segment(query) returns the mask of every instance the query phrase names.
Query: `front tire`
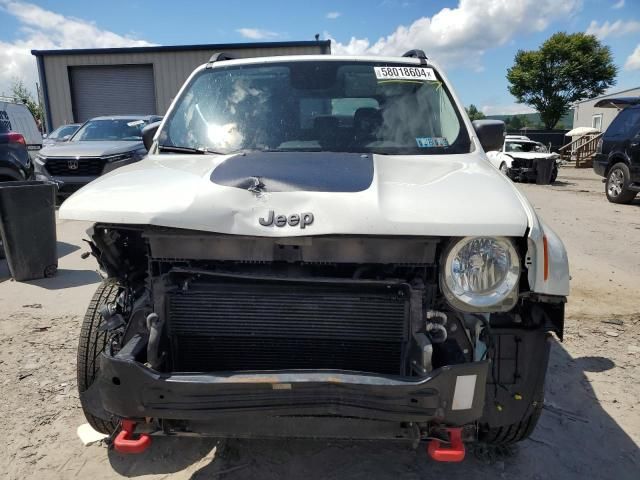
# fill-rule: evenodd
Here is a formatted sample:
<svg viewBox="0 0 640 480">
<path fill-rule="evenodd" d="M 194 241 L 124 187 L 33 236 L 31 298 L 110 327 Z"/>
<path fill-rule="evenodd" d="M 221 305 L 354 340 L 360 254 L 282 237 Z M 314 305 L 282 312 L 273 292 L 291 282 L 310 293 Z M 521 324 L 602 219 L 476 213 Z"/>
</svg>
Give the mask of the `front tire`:
<svg viewBox="0 0 640 480">
<path fill-rule="evenodd" d="M 485 425 L 479 435 L 479 440 L 484 443 L 491 445 L 505 446 L 514 444 L 528 438 L 534 430 L 542 412 L 543 404 L 541 403 L 534 408 L 533 412 L 518 423 L 506 426 L 492 428 Z"/>
<path fill-rule="evenodd" d="M 627 204 L 632 202 L 636 195 L 636 192 L 631 191 L 627 188 L 630 182 L 630 173 L 627 165 L 620 162 L 612 166 L 607 175 L 605 190 L 607 198 L 611 203 L 623 204 Z"/>
<path fill-rule="evenodd" d="M 508 170 L 508 168 L 505 162 L 502 162 L 499 168 L 500 171 L 503 175 L 507 176 Z"/>
<path fill-rule="evenodd" d="M 99 372 L 99 355 L 106 347 L 108 339 L 107 333 L 98 329 L 104 321 L 100 311 L 104 305 L 115 301 L 119 293 L 119 287 L 114 279 L 108 279 L 102 280 L 90 303 L 84 318 L 81 329 L 77 355 L 77 382 L 81 405 L 86 419 L 93 429 L 104 434 L 112 434 L 118 426 L 117 420 L 113 419 L 98 418 L 89 412 L 83 400 L 82 394 L 92 385 Z"/>
<path fill-rule="evenodd" d="M 491 361 L 486 387 L 485 408 L 478 425 L 478 441 L 486 445 L 499 446 L 508 446 L 528 438 L 536 427 L 544 405 L 544 391 L 546 374 L 551 351 L 551 335 L 543 329 L 514 331 L 505 329 L 493 330 Z M 532 316 L 543 318 L 543 312 L 534 306 Z"/>
</svg>

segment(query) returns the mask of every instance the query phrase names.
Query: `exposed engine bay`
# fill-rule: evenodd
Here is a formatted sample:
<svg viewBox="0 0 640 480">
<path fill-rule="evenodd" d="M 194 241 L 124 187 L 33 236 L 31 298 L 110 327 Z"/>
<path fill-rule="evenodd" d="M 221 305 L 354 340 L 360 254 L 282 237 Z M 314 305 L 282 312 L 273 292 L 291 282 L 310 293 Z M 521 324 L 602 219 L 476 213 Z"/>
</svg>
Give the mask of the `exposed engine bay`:
<svg viewBox="0 0 640 480">
<path fill-rule="evenodd" d="M 563 303 L 529 294 L 526 275 L 520 275 L 520 294 L 514 307 L 503 313 L 473 313 L 456 310 L 444 299 L 439 282 L 440 258 L 455 239 L 402 237 L 365 237 L 335 236 L 280 238 L 230 236 L 155 227 L 125 227 L 98 224 L 90 231 L 91 247 L 103 270 L 123 287 L 115 303 L 103 307 L 104 329 L 109 336 L 106 356 L 124 356 L 158 373 L 239 372 L 360 372 L 392 378 L 426 378 L 439 369 L 460 365 L 489 365 L 486 380 L 485 418 L 508 409 L 507 422 L 520 417 L 530 403 L 513 400 L 533 397 L 530 377 L 541 369 L 531 361 L 539 356 L 544 361 L 546 331 L 562 332 Z M 464 408 L 471 409 L 473 396 L 453 399 Z M 526 243 L 516 244 L 524 258 Z M 483 393 L 485 385 L 473 385 Z"/>
</svg>

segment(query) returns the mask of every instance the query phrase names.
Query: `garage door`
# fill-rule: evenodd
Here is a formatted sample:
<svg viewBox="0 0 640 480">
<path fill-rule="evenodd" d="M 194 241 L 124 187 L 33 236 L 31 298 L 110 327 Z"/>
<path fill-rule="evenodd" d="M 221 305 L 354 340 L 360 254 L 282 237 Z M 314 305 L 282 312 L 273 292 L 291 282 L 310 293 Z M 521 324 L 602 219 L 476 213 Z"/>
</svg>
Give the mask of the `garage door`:
<svg viewBox="0 0 640 480">
<path fill-rule="evenodd" d="M 83 122 L 93 117 L 105 115 L 132 114 L 155 114 L 155 88 L 152 65 L 115 65 L 113 66 L 82 66 L 70 67 L 70 76 L 74 117 L 76 122 Z"/>
</svg>

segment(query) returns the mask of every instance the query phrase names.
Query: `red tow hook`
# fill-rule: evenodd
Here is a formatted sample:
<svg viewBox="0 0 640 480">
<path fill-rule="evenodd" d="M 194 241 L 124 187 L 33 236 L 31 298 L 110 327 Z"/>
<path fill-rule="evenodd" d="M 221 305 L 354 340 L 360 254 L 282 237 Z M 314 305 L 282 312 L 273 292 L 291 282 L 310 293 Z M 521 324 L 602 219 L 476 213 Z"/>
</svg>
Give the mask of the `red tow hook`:
<svg viewBox="0 0 640 480">
<path fill-rule="evenodd" d="M 151 444 L 152 440 L 150 435 L 142 433 L 135 439 L 132 438 L 136 425 L 135 421 L 123 419 L 121 422 L 121 430 L 114 440 L 113 445 L 115 450 L 120 453 L 127 454 L 138 454 L 144 452 Z"/>
<path fill-rule="evenodd" d="M 431 440 L 428 444 L 427 452 L 432 459 L 442 462 L 462 462 L 465 456 L 465 447 L 462 441 L 462 428 L 449 428 L 447 429 L 450 439 L 450 445 L 446 446 L 441 446 L 441 442 L 438 440 Z"/>
</svg>

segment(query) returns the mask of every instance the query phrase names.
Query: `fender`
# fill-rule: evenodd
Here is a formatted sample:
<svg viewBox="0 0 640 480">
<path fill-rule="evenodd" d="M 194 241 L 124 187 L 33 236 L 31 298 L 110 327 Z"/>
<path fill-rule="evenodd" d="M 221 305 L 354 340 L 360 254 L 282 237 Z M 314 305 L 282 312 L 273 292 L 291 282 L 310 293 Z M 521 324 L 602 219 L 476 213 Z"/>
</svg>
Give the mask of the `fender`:
<svg viewBox="0 0 640 480">
<path fill-rule="evenodd" d="M 539 218 L 537 224 L 533 225 L 529 233 L 527 258 L 530 263 L 529 273 L 528 277 L 531 291 L 538 293 L 559 296 L 568 296 L 570 292 L 570 277 L 568 257 L 565 247 L 557 234 Z M 546 240 L 547 272 L 545 279 L 545 242 Z"/>
<path fill-rule="evenodd" d="M 606 168 L 604 174 L 605 177 L 608 176 L 609 171 L 614 164 L 621 163 L 625 163 L 629 168 L 631 165 L 630 158 L 626 152 L 615 151 L 608 157 L 607 162 Z"/>
</svg>

